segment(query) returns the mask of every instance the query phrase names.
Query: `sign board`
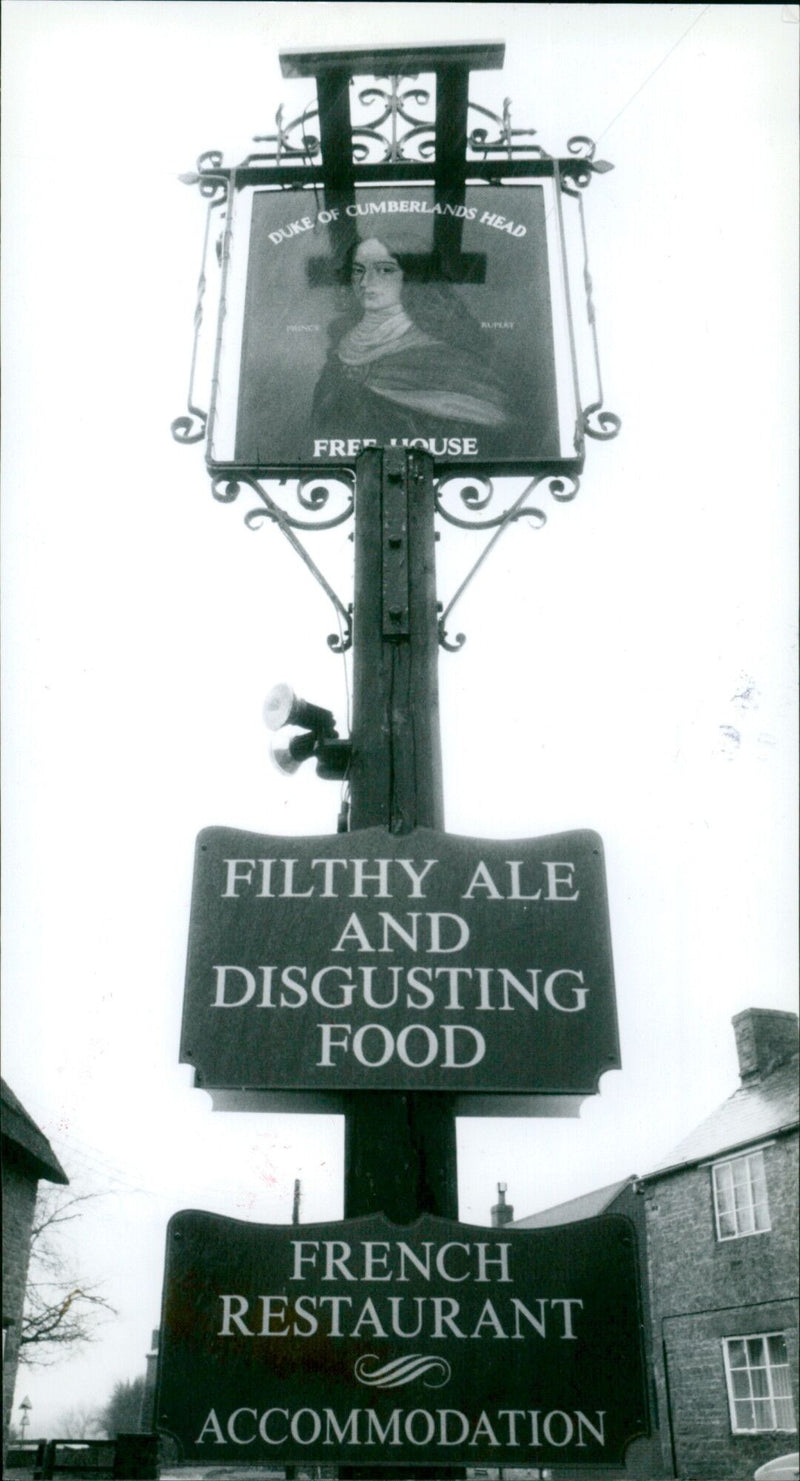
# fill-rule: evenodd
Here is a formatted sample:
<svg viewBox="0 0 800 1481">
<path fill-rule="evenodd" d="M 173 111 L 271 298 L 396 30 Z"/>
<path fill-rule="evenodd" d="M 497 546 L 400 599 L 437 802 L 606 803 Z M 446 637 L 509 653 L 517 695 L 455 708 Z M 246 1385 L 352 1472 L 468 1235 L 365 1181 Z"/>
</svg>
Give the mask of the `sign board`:
<svg viewBox="0 0 800 1481">
<path fill-rule="evenodd" d="M 544 1230 L 478 1228 L 425 1215 L 410 1228 L 396 1226 L 380 1215 L 323 1226 L 264 1226 L 188 1210 L 173 1217 L 169 1227 L 159 1372 L 158 1426 L 177 1436 L 185 1459 L 214 1465 L 307 1463 L 537 1465 L 621 1465 L 628 1442 L 648 1429 L 635 1237 L 631 1221 L 617 1214 Z"/>
<path fill-rule="evenodd" d="M 314 193 L 241 188 L 234 197 L 221 336 L 221 368 L 211 418 L 210 464 L 266 471 L 352 467 L 363 446 L 400 444 L 426 447 L 442 467 L 465 469 L 488 466 L 523 470 L 575 461 L 576 408 L 569 318 L 560 235 L 560 209 L 553 180 L 534 184 L 468 186 L 459 202 L 437 202 L 432 185 L 364 187 L 336 204 Z"/>
<path fill-rule="evenodd" d="M 207 1088 L 294 1091 L 396 1090 L 567 1095 L 594 1094 L 601 1073 L 619 1065 L 612 964 L 601 838 L 591 831 L 576 831 L 538 839 L 501 842 L 463 838 L 423 828 L 402 836 L 377 828 L 311 838 L 265 836 L 226 828 L 209 828 L 197 840 L 180 1059 L 196 1066 L 197 1082 Z"/>
</svg>

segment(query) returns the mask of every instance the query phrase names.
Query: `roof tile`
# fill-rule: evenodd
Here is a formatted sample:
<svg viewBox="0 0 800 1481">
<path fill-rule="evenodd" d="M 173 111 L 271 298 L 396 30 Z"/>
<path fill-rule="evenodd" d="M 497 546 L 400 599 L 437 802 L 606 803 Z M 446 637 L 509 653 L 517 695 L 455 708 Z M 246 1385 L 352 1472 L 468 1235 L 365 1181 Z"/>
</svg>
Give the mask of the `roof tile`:
<svg viewBox="0 0 800 1481">
<path fill-rule="evenodd" d="M 685 1138 L 645 1177 L 648 1178 L 720 1155 L 751 1143 L 763 1140 L 798 1124 L 799 1113 L 798 1074 L 798 1056 L 796 1055 L 767 1076 L 743 1085 Z"/>
</svg>

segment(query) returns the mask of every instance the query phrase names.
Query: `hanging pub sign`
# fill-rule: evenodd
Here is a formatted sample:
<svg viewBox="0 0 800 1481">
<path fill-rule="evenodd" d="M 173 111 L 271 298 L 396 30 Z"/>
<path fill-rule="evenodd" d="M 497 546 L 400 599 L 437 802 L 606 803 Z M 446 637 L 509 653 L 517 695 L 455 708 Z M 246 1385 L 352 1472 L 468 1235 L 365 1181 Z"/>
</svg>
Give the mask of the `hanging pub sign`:
<svg viewBox="0 0 800 1481">
<path fill-rule="evenodd" d="M 576 408 L 571 337 L 561 242 L 560 204 L 553 180 L 532 184 L 466 187 L 458 201 L 441 202 L 430 186 L 363 187 L 332 205 L 318 192 L 239 188 L 234 195 L 226 253 L 226 282 L 210 433 L 210 465 L 259 472 L 351 466 L 367 445 L 422 446 L 447 468 L 532 469 L 575 461 Z"/>
<path fill-rule="evenodd" d="M 597 1467 L 623 1464 L 626 1446 L 648 1426 L 635 1236 L 630 1220 L 616 1214 L 543 1230 L 478 1228 L 425 1215 L 411 1227 L 394 1225 L 381 1215 L 327 1225 L 267 1226 L 186 1210 L 170 1220 L 159 1358 L 158 1425 L 178 1438 L 184 1460 L 219 1465 L 448 1463 L 529 1467 L 556 1463 Z"/>
<path fill-rule="evenodd" d="M 602 1071 L 619 1066 L 612 962 L 601 839 L 591 831 L 575 831 L 533 840 L 485 841 L 420 828 L 401 836 L 378 828 L 310 838 L 264 836 L 225 828 L 207 828 L 197 841 L 180 1059 L 195 1065 L 197 1083 L 208 1089 L 323 1092 L 386 1089 L 577 1097 L 596 1092 Z"/>
</svg>

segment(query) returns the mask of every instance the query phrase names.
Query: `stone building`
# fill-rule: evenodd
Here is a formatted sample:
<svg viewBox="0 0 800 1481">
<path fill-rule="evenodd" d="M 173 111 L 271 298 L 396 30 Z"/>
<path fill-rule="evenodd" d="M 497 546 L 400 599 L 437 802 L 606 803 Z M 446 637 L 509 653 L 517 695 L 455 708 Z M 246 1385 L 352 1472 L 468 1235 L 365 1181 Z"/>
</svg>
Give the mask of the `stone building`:
<svg viewBox="0 0 800 1481">
<path fill-rule="evenodd" d="M 669 1474 L 690 1481 L 750 1481 L 758 1465 L 797 1448 L 798 1378 L 798 1019 L 792 1014 L 750 1008 L 733 1018 L 741 1082 L 739 1089 L 676 1148 L 663 1164 L 640 1180 L 645 1202 L 654 1345 L 653 1352 L 664 1457 Z"/>
<path fill-rule="evenodd" d="M 6 1448 L 18 1365 L 21 1325 L 30 1251 L 31 1234 L 38 1181 L 43 1179 L 58 1184 L 67 1184 L 68 1180 L 49 1143 L 4 1081 L 0 1081 L 2 1152 L 3 1271 L 2 1278 L 3 1332 L 3 1455 Z"/>
<path fill-rule="evenodd" d="M 792 1014 L 750 1008 L 733 1018 L 741 1086 L 652 1172 L 594 1191 L 514 1223 L 516 1227 L 551 1227 L 612 1212 L 627 1214 L 636 1226 L 642 1276 L 646 1357 L 651 1390 L 652 1437 L 629 1446 L 625 1471 L 603 1471 L 603 1475 L 706 1481 L 751 1481 L 759 1465 L 797 1449 L 798 1367 L 798 1018 Z M 567 1481 L 587 1474 L 553 1466 L 552 1477 Z"/>
</svg>

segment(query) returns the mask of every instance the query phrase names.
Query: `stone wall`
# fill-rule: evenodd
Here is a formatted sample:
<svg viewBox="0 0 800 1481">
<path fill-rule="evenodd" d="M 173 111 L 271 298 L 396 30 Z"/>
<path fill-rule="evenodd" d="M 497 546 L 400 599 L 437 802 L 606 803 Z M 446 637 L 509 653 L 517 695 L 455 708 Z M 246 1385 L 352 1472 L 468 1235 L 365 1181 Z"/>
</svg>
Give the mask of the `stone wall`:
<svg viewBox="0 0 800 1481">
<path fill-rule="evenodd" d="M 772 1457 L 797 1448 L 796 1431 L 744 1435 L 732 1433 L 725 1376 L 722 1339 L 727 1336 L 782 1332 L 788 1345 L 794 1390 L 795 1419 L 798 1413 L 797 1290 L 798 1237 L 797 1216 L 798 1137 L 797 1133 L 776 1137 L 763 1151 L 772 1228 L 766 1232 L 720 1241 L 716 1237 L 711 1166 L 697 1166 L 668 1174 L 646 1186 L 648 1239 L 656 1378 L 665 1456 L 683 1481 L 750 1481 L 756 1467 Z"/>
</svg>

